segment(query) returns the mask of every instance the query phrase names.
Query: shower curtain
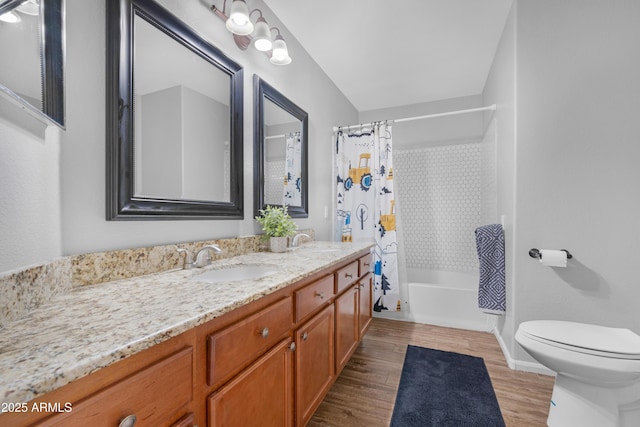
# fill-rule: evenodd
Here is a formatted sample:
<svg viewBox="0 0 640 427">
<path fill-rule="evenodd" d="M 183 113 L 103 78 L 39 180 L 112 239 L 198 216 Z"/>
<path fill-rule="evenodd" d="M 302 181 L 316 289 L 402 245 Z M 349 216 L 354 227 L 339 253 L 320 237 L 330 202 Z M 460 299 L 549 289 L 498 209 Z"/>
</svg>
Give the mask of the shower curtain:
<svg viewBox="0 0 640 427">
<path fill-rule="evenodd" d="M 284 204 L 291 206 L 302 206 L 301 191 L 301 140 L 299 131 L 285 136 L 286 142 L 284 190 L 283 196 Z"/>
<path fill-rule="evenodd" d="M 392 140 L 391 127 L 385 123 L 376 123 L 372 127 L 353 133 L 338 130 L 336 137 L 337 229 L 338 238 L 346 242 L 375 242 L 373 254 L 374 270 L 374 310 L 379 312 L 383 310 L 400 311 L 401 305 L 399 295 L 395 209 L 395 194 L 393 190 Z"/>
</svg>

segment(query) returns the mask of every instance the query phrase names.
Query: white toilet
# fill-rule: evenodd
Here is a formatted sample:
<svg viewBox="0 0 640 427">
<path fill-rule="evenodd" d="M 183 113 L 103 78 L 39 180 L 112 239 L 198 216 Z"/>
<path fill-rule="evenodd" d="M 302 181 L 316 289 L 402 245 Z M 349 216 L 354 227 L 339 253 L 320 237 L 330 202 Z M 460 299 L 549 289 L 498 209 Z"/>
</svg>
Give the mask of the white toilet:
<svg viewBox="0 0 640 427">
<path fill-rule="evenodd" d="M 547 423 L 550 427 L 633 427 L 640 427 L 640 336 L 627 329 L 606 327 L 565 321 L 538 320 L 521 323 L 515 336 L 516 341 L 538 362 L 557 373 Z"/>
</svg>

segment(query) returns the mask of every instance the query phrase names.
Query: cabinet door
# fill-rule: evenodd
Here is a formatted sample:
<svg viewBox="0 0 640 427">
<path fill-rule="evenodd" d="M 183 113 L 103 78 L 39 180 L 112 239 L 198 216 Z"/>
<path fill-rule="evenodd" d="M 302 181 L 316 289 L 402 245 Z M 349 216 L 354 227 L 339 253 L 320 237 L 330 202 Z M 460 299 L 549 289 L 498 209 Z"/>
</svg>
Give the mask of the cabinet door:
<svg viewBox="0 0 640 427">
<path fill-rule="evenodd" d="M 293 385 L 292 376 L 293 370 L 292 363 L 291 340 L 287 338 L 235 377 L 226 385 L 210 396 L 208 400 L 208 418 L 210 427 L 254 426 L 269 427 L 292 427 L 292 389 Z"/>
<path fill-rule="evenodd" d="M 359 292 L 359 339 L 361 340 L 372 322 L 372 295 L 373 275 L 369 272 L 366 276 L 359 280 L 360 291 Z"/>
<path fill-rule="evenodd" d="M 359 335 L 358 318 L 359 292 L 359 284 L 356 283 L 335 300 L 336 318 L 335 324 L 336 332 L 336 372 L 339 374 L 349 359 L 358 344 Z"/>
<path fill-rule="evenodd" d="M 295 340 L 296 346 L 296 426 L 305 426 L 326 394 L 334 378 L 334 309 L 333 305 L 329 305 L 297 330 Z"/>
</svg>

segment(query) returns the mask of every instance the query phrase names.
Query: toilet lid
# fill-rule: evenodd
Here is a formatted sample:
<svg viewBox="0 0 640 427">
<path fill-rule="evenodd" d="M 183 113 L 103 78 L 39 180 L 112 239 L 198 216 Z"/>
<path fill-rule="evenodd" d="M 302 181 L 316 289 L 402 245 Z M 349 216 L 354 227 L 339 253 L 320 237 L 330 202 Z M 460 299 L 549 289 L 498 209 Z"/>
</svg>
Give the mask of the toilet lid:
<svg viewBox="0 0 640 427">
<path fill-rule="evenodd" d="M 552 342 L 564 346 L 574 347 L 576 351 L 581 351 L 594 354 L 604 354 L 612 357 L 636 359 L 640 359 L 640 336 L 627 329 L 621 328 L 614 328 L 588 324 L 564 321 L 540 320 L 523 322 L 520 326 L 522 331 L 533 337 Z"/>
</svg>

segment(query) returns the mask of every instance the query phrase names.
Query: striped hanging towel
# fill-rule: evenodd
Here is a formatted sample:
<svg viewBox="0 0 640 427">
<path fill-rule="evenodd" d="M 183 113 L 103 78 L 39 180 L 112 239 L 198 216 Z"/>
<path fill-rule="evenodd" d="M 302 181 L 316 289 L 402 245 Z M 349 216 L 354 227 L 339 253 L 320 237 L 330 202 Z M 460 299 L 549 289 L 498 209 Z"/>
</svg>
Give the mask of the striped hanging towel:
<svg viewBox="0 0 640 427">
<path fill-rule="evenodd" d="M 478 294 L 478 300 L 479 308 L 486 313 L 497 314 L 504 314 L 506 309 L 505 278 L 505 251 L 503 230 L 501 224 L 492 224 L 478 227 L 475 231 L 477 251 L 479 259 L 480 276 Z"/>
</svg>

